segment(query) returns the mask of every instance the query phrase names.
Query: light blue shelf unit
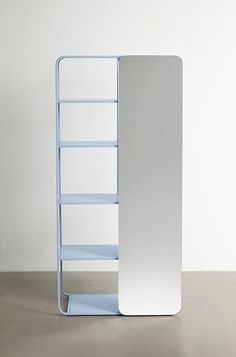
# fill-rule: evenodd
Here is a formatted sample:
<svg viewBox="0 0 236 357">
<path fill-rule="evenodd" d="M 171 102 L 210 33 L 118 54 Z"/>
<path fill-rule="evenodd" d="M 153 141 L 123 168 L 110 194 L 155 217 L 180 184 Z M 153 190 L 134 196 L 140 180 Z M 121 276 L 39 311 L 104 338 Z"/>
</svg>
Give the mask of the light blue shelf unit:
<svg viewBox="0 0 236 357">
<path fill-rule="evenodd" d="M 60 311 L 63 315 L 119 315 L 118 302 L 118 298 L 117 294 L 70 294 L 65 291 L 63 285 L 63 262 L 74 260 L 118 260 L 118 245 L 64 245 L 62 234 L 62 205 L 101 204 L 119 204 L 118 187 L 118 163 L 119 151 L 118 128 L 119 119 L 118 106 L 119 66 L 118 68 L 119 56 L 60 56 L 56 62 L 56 175 L 57 219 L 57 285 L 58 307 Z M 77 149 L 84 148 L 115 148 L 117 151 L 117 192 L 113 193 L 95 194 L 82 194 L 78 193 L 72 194 L 62 194 L 61 189 L 61 151 L 67 148 L 73 148 Z M 90 99 L 63 99 L 60 95 L 61 90 L 60 75 L 60 63 L 65 59 L 86 60 L 91 60 L 112 59 L 117 61 L 117 87 L 116 98 L 102 99 L 104 98 Z M 85 103 L 112 103 L 116 105 L 117 119 L 117 141 L 61 141 L 61 104 L 74 105 Z M 66 300 L 67 306 L 65 310 L 62 307 L 62 299 Z"/>
</svg>

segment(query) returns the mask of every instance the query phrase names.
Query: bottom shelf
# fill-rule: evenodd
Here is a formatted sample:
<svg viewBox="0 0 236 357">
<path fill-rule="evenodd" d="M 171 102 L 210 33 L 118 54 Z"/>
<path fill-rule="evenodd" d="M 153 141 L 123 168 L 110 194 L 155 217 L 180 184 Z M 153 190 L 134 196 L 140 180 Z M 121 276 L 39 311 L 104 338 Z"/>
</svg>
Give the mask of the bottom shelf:
<svg viewBox="0 0 236 357">
<path fill-rule="evenodd" d="M 82 316 L 91 315 L 120 315 L 118 307 L 118 294 L 71 294 L 69 297 L 67 312 L 67 314 L 72 315 L 78 315 Z"/>
</svg>

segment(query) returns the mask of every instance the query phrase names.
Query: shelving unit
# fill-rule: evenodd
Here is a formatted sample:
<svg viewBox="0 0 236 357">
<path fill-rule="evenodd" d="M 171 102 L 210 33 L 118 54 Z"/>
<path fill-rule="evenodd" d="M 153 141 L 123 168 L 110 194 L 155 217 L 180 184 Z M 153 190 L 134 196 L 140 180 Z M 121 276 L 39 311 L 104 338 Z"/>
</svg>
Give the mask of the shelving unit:
<svg viewBox="0 0 236 357">
<path fill-rule="evenodd" d="M 112 103 L 117 107 L 117 130 L 118 128 L 118 62 L 120 57 L 116 56 L 61 56 L 56 62 L 56 176 L 57 210 L 57 284 L 58 306 L 61 313 L 65 315 L 119 315 L 117 294 L 69 294 L 63 290 L 63 261 L 80 260 L 118 260 L 118 245 L 64 245 L 62 234 L 62 205 L 93 204 L 118 204 L 119 200 L 118 191 L 118 176 L 117 179 L 117 192 L 113 193 L 95 194 L 82 194 L 78 193 L 72 194 L 62 194 L 61 189 L 61 151 L 66 149 L 81 148 L 115 148 L 117 151 L 117 177 L 118 175 L 118 159 L 119 153 L 118 130 L 117 131 L 117 141 L 61 141 L 61 104 L 75 105 L 78 104 L 101 103 L 105 104 Z M 77 60 L 86 59 L 94 60 L 107 59 L 112 59 L 117 61 L 117 94 L 116 98 L 105 99 L 101 98 L 95 99 L 63 99 L 60 95 L 60 64 L 63 60 L 72 58 Z M 67 301 L 67 308 L 64 312 L 61 302 L 63 296 Z"/>
<path fill-rule="evenodd" d="M 169 55 L 134 56 L 63 56 L 56 61 L 56 119 L 57 221 L 57 281 L 58 307 L 63 315 L 174 315 L 181 309 L 181 258 L 182 226 L 182 62 L 180 57 Z M 119 205 L 119 246 L 114 244 L 68 245 L 62 237 L 62 206 L 67 205 L 108 205 Z M 68 192 L 61 183 L 61 165 L 68 166 L 63 157 L 73 155 L 74 150 L 81 150 L 87 153 L 95 149 L 102 155 L 116 151 L 117 165 L 117 185 L 113 192 L 87 193 L 76 192 L 77 182 L 70 180 L 73 190 Z M 116 92 L 113 98 L 109 98 L 109 94 L 104 94 L 104 98 L 89 98 L 81 99 L 68 94 L 68 98 L 62 97 L 60 73 L 61 62 L 68 59 L 98 61 L 102 59 L 116 61 Z M 119 298 L 117 294 L 70 294 L 63 289 L 63 265 L 64 261 L 102 260 L 119 260 L 119 280 L 118 284 Z M 116 121 L 117 136 L 111 141 L 78 141 L 74 135 L 71 141 L 61 139 L 61 112 L 66 108 L 70 114 L 77 111 L 76 105 L 84 105 L 83 110 L 92 103 L 94 111 L 94 102 L 99 113 L 102 104 L 114 110 L 105 114 L 116 112 Z M 92 85 L 92 89 L 96 92 L 97 87 Z"/>
</svg>

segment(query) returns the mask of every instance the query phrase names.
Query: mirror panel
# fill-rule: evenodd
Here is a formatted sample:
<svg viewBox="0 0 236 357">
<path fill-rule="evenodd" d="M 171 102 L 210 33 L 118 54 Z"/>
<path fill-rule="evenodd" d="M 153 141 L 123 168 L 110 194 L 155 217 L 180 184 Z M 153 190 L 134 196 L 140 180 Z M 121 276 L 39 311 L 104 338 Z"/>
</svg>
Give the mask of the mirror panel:
<svg viewBox="0 0 236 357">
<path fill-rule="evenodd" d="M 121 313 L 125 315 L 171 315 L 177 313 L 181 306 L 181 256 L 182 204 L 182 62 L 180 58 L 175 56 L 124 56 L 119 61 L 119 142 L 120 146 L 119 157 L 119 245 L 119 308 Z"/>
</svg>

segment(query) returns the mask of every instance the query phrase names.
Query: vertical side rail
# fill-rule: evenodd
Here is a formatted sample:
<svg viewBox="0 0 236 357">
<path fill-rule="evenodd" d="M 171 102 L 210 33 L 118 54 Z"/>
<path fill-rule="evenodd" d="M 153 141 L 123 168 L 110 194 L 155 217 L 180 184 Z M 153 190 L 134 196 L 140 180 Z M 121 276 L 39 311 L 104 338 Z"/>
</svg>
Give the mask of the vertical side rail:
<svg viewBox="0 0 236 357">
<path fill-rule="evenodd" d="M 119 199 L 119 56 L 117 59 L 117 83 L 116 88 L 117 94 L 116 92 L 117 102 L 117 109 L 116 113 L 117 115 L 116 121 L 117 119 L 117 127 L 116 125 L 117 131 L 117 145 L 118 143 L 117 150 L 117 189 L 118 201 Z"/>
<path fill-rule="evenodd" d="M 67 296 L 63 290 L 63 269 L 62 262 L 60 259 L 60 255 L 62 244 L 62 215 L 60 202 L 61 188 L 61 163 L 60 140 L 60 101 L 59 103 L 60 95 L 60 85 L 59 70 L 59 66 L 61 58 L 56 61 L 55 73 L 56 93 L 56 201 L 57 229 L 57 295 L 58 307 L 61 313 L 65 314 L 61 307 L 61 295 Z"/>
</svg>

